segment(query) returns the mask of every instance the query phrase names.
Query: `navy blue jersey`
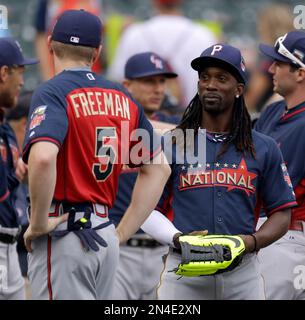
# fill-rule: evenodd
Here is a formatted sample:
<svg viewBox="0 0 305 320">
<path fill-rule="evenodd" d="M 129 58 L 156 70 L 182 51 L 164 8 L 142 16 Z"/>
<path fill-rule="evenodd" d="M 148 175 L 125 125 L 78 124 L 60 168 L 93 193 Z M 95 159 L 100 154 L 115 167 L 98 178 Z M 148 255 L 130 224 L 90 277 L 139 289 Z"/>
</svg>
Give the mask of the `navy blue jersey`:
<svg viewBox="0 0 305 320">
<path fill-rule="evenodd" d="M 296 205 L 292 189 L 287 182 L 287 175 L 280 151 L 273 139 L 253 131 L 253 140 L 256 151 L 256 160 L 249 154 L 244 155 L 236 150 L 232 143 L 224 155 L 218 157 L 224 138 L 218 139 L 207 133 L 206 146 L 206 170 L 202 170 L 202 164 L 188 166 L 186 162 L 178 165 L 175 159 L 177 152 L 174 144 L 173 156 L 172 173 L 156 210 L 166 213 L 171 206 L 173 213 L 173 224 L 184 233 L 207 229 L 210 234 L 249 234 L 254 233 L 259 214 L 262 205 L 269 216 L 278 210 L 285 209 Z M 197 142 L 195 138 L 195 150 L 198 150 Z"/>
<path fill-rule="evenodd" d="M 86 69 L 80 70 L 66 70 L 40 86 L 33 94 L 25 139 L 23 159 L 27 162 L 30 148 L 35 142 L 48 141 L 57 145 L 60 149 L 57 159 L 57 175 L 54 200 L 58 201 L 102 203 L 111 207 L 114 201 L 117 189 L 119 174 L 123 163 L 127 163 L 131 166 L 139 166 L 156 155 L 161 150 L 160 143 L 152 143 L 154 136 L 152 127 L 144 115 L 143 108 L 138 105 L 122 87 L 99 76 Z M 132 154 L 131 150 L 138 145 L 139 139 L 135 138 L 135 129 L 144 129 L 148 136 L 148 141 L 142 140 L 141 157 L 139 162 L 136 161 L 136 152 Z"/>
<path fill-rule="evenodd" d="M 109 214 L 110 218 L 114 221 L 115 225 L 118 225 L 125 212 L 129 205 L 131 200 L 132 193 L 138 173 L 138 168 L 123 168 L 123 169 L 119 177 L 119 182 L 118 189 L 115 201 L 113 207 L 109 210 Z"/>
<path fill-rule="evenodd" d="M 9 193 L 7 185 L 7 174 L 5 165 L 1 155 L 0 153 L 0 203 L 2 202 L 8 197 Z"/>
<path fill-rule="evenodd" d="M 165 122 L 173 124 L 179 124 L 181 117 L 176 115 L 166 115 L 161 112 L 156 112 L 152 115 L 151 120 L 159 121 L 164 122 Z"/>
<path fill-rule="evenodd" d="M 298 207 L 292 209 L 292 220 L 305 220 L 305 137 L 305 101 L 291 109 L 287 110 L 285 101 L 283 100 L 272 104 L 262 113 L 255 126 L 256 130 L 272 137 L 278 144 L 280 148 L 291 179 L 291 182 L 295 193 Z"/>
<path fill-rule="evenodd" d="M 0 204 L 0 225 L 4 227 L 11 228 L 15 228 L 19 226 L 19 222 L 17 212 L 15 208 L 16 195 L 16 191 L 19 185 L 19 182 L 15 174 L 17 161 L 19 157 L 19 153 L 15 136 L 13 130 L 8 123 L 3 123 L 5 124 L 0 124 L 0 150 L 2 162 L 5 168 L 4 177 L 5 181 L 3 183 L 7 191 L 3 196 L 3 200 Z"/>
</svg>

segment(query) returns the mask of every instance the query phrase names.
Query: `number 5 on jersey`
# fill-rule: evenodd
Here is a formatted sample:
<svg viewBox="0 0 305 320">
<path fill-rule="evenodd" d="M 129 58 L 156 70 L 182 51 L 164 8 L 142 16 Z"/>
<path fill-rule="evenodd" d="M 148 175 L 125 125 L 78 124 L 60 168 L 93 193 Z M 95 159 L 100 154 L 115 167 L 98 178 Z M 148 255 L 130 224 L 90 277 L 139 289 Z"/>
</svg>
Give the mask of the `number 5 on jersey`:
<svg viewBox="0 0 305 320">
<path fill-rule="evenodd" d="M 94 163 L 92 169 L 94 175 L 97 181 L 105 181 L 109 177 L 113 170 L 113 166 L 116 161 L 116 150 L 113 145 L 117 146 L 117 141 L 114 140 L 115 144 L 111 143 L 112 144 L 105 144 L 111 139 L 117 139 L 116 127 L 96 127 L 95 152 L 95 157 L 99 159 L 99 163 Z"/>
</svg>

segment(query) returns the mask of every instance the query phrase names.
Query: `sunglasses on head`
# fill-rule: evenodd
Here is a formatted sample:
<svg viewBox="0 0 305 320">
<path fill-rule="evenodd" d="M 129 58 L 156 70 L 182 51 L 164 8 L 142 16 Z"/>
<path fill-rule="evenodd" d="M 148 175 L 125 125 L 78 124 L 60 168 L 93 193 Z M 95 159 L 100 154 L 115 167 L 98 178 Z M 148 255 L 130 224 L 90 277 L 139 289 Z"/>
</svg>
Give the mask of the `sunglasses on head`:
<svg viewBox="0 0 305 320">
<path fill-rule="evenodd" d="M 305 64 L 298 58 L 294 55 L 284 46 L 283 42 L 285 39 L 287 35 L 286 33 L 285 35 L 278 38 L 274 46 L 276 51 L 280 54 L 284 56 L 289 59 L 296 64 L 305 69 Z"/>
</svg>

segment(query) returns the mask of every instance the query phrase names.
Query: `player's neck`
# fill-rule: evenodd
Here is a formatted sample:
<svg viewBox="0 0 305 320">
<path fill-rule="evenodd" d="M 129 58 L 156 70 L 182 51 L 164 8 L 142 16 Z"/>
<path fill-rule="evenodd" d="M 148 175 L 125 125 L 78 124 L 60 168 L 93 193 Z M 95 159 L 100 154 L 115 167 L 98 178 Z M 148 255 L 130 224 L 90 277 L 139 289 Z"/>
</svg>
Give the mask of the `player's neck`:
<svg viewBox="0 0 305 320">
<path fill-rule="evenodd" d="M 55 74 L 58 74 L 67 69 L 80 68 L 88 67 L 91 68 L 91 65 L 83 61 L 64 60 L 54 59 L 55 70 Z"/>
<path fill-rule="evenodd" d="M 218 133 L 230 131 L 231 121 L 231 117 L 226 114 L 220 114 L 217 116 L 211 115 L 208 113 L 204 112 L 203 118 L 201 122 L 201 128 L 203 128 L 210 132 L 220 132 Z"/>
<path fill-rule="evenodd" d="M 144 110 L 144 112 L 146 116 L 148 119 L 152 119 L 153 115 L 154 115 L 155 111 L 150 111 Z"/>
<path fill-rule="evenodd" d="M 296 106 L 305 101 L 305 92 L 303 91 L 304 89 L 302 90 L 298 90 L 298 92 L 294 92 L 293 94 L 285 96 L 286 106 L 287 104 L 287 109 L 290 109 Z"/>
</svg>

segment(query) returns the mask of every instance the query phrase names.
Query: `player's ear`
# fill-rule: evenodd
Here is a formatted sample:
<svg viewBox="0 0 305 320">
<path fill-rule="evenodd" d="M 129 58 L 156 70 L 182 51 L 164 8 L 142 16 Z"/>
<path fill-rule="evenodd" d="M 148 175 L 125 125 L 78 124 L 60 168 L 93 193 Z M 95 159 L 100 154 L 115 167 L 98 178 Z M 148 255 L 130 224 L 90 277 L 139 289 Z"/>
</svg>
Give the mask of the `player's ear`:
<svg viewBox="0 0 305 320">
<path fill-rule="evenodd" d="M 296 81 L 299 82 L 303 82 L 305 79 L 305 69 L 303 68 L 299 68 L 298 70 L 297 68 L 297 72 Z"/>
<path fill-rule="evenodd" d="M 93 64 L 97 61 L 101 54 L 102 49 L 102 45 L 101 45 L 97 48 L 95 48 L 93 53 L 92 60 L 93 60 L 92 62 Z"/>
<path fill-rule="evenodd" d="M 235 96 L 238 97 L 236 96 L 241 96 L 244 92 L 244 86 L 245 88 L 244 84 L 240 83 L 238 83 L 236 89 Z"/>
<path fill-rule="evenodd" d="M 128 79 L 124 79 L 122 83 L 125 88 L 129 91 L 130 89 L 131 81 Z"/>
<path fill-rule="evenodd" d="M 50 34 L 47 38 L 47 44 L 48 50 L 51 55 L 53 55 L 54 52 L 53 51 L 51 43 L 52 39 L 51 41 L 51 36 Z"/>
<path fill-rule="evenodd" d="M 9 70 L 8 66 L 5 65 L 1 67 L 0 70 L 0 83 L 6 82 L 7 78 L 9 74 Z"/>
<path fill-rule="evenodd" d="M 197 92 L 199 95 L 199 90 L 200 80 L 198 80 L 197 83 Z"/>
</svg>

